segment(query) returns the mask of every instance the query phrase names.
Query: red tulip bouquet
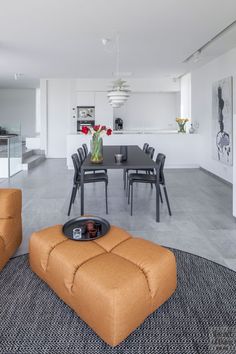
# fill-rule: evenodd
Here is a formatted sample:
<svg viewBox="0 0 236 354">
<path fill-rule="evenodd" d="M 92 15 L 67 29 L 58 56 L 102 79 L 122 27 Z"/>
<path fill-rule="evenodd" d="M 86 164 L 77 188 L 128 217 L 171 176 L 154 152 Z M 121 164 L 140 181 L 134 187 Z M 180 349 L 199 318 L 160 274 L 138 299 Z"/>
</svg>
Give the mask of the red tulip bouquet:
<svg viewBox="0 0 236 354">
<path fill-rule="evenodd" d="M 82 133 L 92 135 L 91 146 L 91 162 L 94 163 L 101 163 L 103 160 L 103 143 L 102 136 L 106 134 L 108 136 L 112 134 L 112 129 L 108 128 L 105 126 L 100 125 L 96 125 L 93 127 L 85 127 L 87 126 L 82 127 Z"/>
</svg>

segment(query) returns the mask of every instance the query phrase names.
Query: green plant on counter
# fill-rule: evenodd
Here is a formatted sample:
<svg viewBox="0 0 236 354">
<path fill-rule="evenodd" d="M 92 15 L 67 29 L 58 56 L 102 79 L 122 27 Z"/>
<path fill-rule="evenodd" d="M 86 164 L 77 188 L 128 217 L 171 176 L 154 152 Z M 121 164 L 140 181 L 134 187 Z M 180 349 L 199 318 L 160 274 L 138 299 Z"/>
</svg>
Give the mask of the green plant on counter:
<svg viewBox="0 0 236 354">
<path fill-rule="evenodd" d="M 176 118 L 176 122 L 177 122 L 179 128 L 178 133 L 186 133 L 186 123 L 190 120 L 187 118 Z"/>
</svg>

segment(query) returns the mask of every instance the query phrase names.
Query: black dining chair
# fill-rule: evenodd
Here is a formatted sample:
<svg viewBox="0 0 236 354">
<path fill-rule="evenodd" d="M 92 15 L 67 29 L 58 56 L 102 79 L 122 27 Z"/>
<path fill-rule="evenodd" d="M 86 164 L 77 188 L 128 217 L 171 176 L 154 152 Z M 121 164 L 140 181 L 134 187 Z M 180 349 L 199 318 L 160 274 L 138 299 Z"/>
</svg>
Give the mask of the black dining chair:
<svg viewBox="0 0 236 354">
<path fill-rule="evenodd" d="M 142 150 L 145 152 L 146 152 L 149 146 L 149 144 L 148 143 L 144 143 Z"/>
<path fill-rule="evenodd" d="M 155 151 L 155 148 L 151 147 L 148 147 L 146 151 L 147 156 L 151 157 L 149 158 L 152 159 L 153 159 Z M 147 173 L 153 170 L 152 168 L 147 168 L 149 169 L 140 169 L 137 171 L 147 171 Z"/>
<path fill-rule="evenodd" d="M 150 159 L 153 159 L 155 151 L 155 148 L 149 146 L 144 150 L 143 148 L 143 150 L 147 155 L 148 157 L 149 155 Z M 136 170 L 136 173 L 139 173 L 139 171 L 145 171 L 147 174 L 154 173 L 154 169 L 150 168 L 146 169 L 142 169 Z M 125 171 L 125 175 L 126 181 L 124 181 L 125 185 L 125 189 L 127 184 L 128 186 L 128 175 L 131 170 L 130 169 L 126 169 Z M 128 193 L 127 194 L 128 196 Z"/>
<path fill-rule="evenodd" d="M 74 170 L 73 184 L 70 201 L 68 212 L 68 216 L 70 215 L 72 204 L 74 204 L 77 192 L 78 191 L 81 184 L 81 162 L 79 157 L 78 154 L 73 154 L 71 157 L 73 162 Z M 84 174 L 84 184 L 89 183 L 105 182 L 105 192 L 106 210 L 106 214 L 108 214 L 108 202 L 107 195 L 108 179 L 108 175 L 105 173 L 98 173 L 94 174 L 89 173 L 91 174 Z"/>
<path fill-rule="evenodd" d="M 87 157 L 89 152 L 88 149 L 87 144 L 85 143 L 81 145 L 83 146 L 82 147 L 84 151 L 85 157 L 86 158 Z"/>
<path fill-rule="evenodd" d="M 146 153 L 148 153 L 149 145 L 148 143 L 144 143 L 142 150 Z M 138 173 L 138 170 L 136 170 L 136 173 Z"/>
<path fill-rule="evenodd" d="M 152 184 L 156 185 L 156 178 L 160 178 L 159 179 L 160 188 L 162 186 L 164 191 L 165 197 L 167 203 L 168 211 L 170 216 L 172 215 L 169 200 L 166 186 L 165 182 L 164 171 L 164 166 L 166 157 L 164 154 L 160 153 L 157 156 L 156 160 L 158 175 L 156 175 L 156 173 L 152 174 L 140 173 L 132 173 L 128 175 L 128 202 L 129 204 L 131 198 L 131 216 L 133 213 L 133 184 L 136 183 L 143 183 Z M 163 202 L 161 194 L 160 195 L 161 202 Z"/>
<path fill-rule="evenodd" d="M 123 173 L 124 189 L 126 189 L 127 181 L 127 176 L 130 170 L 131 169 L 125 169 L 124 168 Z M 148 147 L 149 149 L 149 145 L 148 143 L 144 143 L 144 144 L 142 149 L 144 153 L 147 153 Z M 138 171 L 139 170 L 136 170 L 136 174 Z"/>
<path fill-rule="evenodd" d="M 83 150 L 82 148 L 78 148 L 77 151 L 80 164 L 82 165 L 85 159 L 85 155 Z M 95 173 L 95 171 L 88 170 L 90 171 L 85 170 L 84 173 Z"/>
<path fill-rule="evenodd" d="M 79 147 L 77 150 L 78 154 L 80 158 L 81 163 L 83 163 L 86 157 L 84 150 L 82 147 Z"/>
<path fill-rule="evenodd" d="M 148 147 L 146 151 L 146 153 L 150 158 L 151 159 L 153 160 L 154 155 L 155 151 L 155 148 L 152 147 Z M 139 173 L 139 171 L 143 171 L 147 174 L 152 174 L 150 173 L 154 174 L 154 169 L 152 168 L 142 168 L 144 169 L 140 169 L 136 172 Z M 151 185 L 152 187 L 152 184 Z"/>
</svg>

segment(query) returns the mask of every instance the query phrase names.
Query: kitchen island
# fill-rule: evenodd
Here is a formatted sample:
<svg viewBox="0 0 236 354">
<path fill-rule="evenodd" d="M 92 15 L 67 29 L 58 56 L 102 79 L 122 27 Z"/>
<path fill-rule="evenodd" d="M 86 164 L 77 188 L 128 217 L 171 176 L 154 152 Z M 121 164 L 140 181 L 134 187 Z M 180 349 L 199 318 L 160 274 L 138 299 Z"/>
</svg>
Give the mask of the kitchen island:
<svg viewBox="0 0 236 354">
<path fill-rule="evenodd" d="M 199 168 L 199 159 L 200 135 L 198 134 L 186 134 L 176 132 L 178 131 L 168 130 L 148 130 L 144 131 L 138 130 L 133 130 L 131 131 L 114 131 L 111 136 L 103 136 L 103 145 L 137 145 L 142 148 L 143 144 L 146 142 L 155 148 L 155 153 L 154 157 L 155 159 L 158 152 L 166 154 L 166 168 Z M 73 163 L 72 165 L 71 155 L 76 152 L 79 147 L 84 143 L 86 143 L 90 149 L 91 135 L 85 135 L 81 133 L 75 134 L 67 134 L 67 166 L 69 169 L 73 169 Z"/>
</svg>

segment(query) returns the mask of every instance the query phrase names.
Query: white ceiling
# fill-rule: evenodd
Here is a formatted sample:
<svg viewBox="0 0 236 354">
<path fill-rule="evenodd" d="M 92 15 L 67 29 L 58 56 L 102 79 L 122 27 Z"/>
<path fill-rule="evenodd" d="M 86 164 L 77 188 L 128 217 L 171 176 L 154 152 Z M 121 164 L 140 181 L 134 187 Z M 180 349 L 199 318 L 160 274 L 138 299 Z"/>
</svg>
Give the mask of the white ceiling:
<svg viewBox="0 0 236 354">
<path fill-rule="evenodd" d="M 121 72 L 132 72 L 134 77 L 174 77 L 190 70 L 196 65 L 200 65 L 236 46 L 236 28 L 232 30 L 203 53 L 203 58 L 200 63 L 182 64 L 185 59 L 220 31 L 236 19 L 236 0 L 85 0 L 0 0 L 1 9 L 0 14 L 0 87 L 18 86 L 29 87 L 37 85 L 39 78 L 76 77 L 90 78 L 94 77 L 101 78 L 110 77 L 115 70 L 115 57 L 114 52 L 107 52 L 102 45 L 101 38 L 114 36 L 118 31 L 120 36 L 121 66 Z M 18 81 L 14 80 L 14 72 L 23 73 L 24 77 Z"/>
</svg>

